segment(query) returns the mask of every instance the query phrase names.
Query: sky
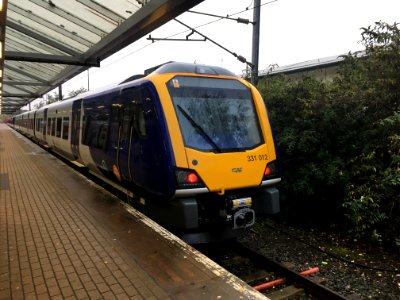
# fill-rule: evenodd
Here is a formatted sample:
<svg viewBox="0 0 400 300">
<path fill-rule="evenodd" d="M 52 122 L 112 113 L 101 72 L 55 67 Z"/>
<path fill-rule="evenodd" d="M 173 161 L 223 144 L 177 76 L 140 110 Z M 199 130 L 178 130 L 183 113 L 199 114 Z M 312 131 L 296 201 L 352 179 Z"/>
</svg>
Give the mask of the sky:
<svg viewBox="0 0 400 300">
<path fill-rule="evenodd" d="M 377 21 L 383 21 L 392 24 L 399 21 L 400 0 L 261 0 L 259 70 L 267 69 L 271 65 L 276 64 L 280 66 L 357 51 L 365 49 L 361 43 L 361 28 L 372 25 Z M 245 70 L 246 66 L 229 53 L 208 41 L 204 42 L 181 42 L 163 41 L 152 43 L 146 36 L 101 62 L 101 68 L 92 68 L 63 84 L 63 92 L 65 96 L 70 91 L 81 87 L 88 88 L 88 73 L 90 90 L 119 82 L 135 74 L 141 74 L 146 69 L 168 61 L 192 62 L 220 66 L 224 67 L 239 75 Z M 187 12 L 176 18 L 193 28 L 199 26 L 197 30 L 232 51 L 251 61 L 252 25 L 241 24 L 234 21 L 205 16 Z M 206 0 L 191 10 L 225 16 L 244 11 L 231 17 L 253 19 L 253 0 Z M 150 33 L 153 38 L 185 38 L 189 31 L 183 26 L 173 20 Z M 202 26 L 200 26 L 213 21 L 217 22 Z M 192 38 L 202 38 L 194 34 Z"/>
</svg>

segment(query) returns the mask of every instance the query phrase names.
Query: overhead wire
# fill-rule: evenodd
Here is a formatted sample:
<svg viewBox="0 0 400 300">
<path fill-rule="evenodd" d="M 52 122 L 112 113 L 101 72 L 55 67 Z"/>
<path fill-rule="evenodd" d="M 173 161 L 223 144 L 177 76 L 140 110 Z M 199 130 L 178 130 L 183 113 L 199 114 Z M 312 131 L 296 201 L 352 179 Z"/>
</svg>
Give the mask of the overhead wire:
<svg viewBox="0 0 400 300">
<path fill-rule="evenodd" d="M 251 0 L 250 4 L 246 7 L 248 8 L 253 4 L 254 0 Z"/>
<path fill-rule="evenodd" d="M 158 41 L 154 41 L 147 44 L 131 52 L 104 66 L 98 69 L 96 69 L 90 74 L 94 74 L 105 69 L 106 68 L 142 50 L 153 44 Z M 235 13 L 231 14 L 227 14 L 227 16 L 225 17 L 221 17 L 215 20 L 213 20 L 197 26 L 192 28 L 196 29 L 215 23 L 220 21 L 226 18 L 226 17 L 230 17 L 246 12 L 253 10 L 256 7 L 250 7 L 253 2 L 252 0 L 251 2 L 245 9 Z M 186 29 L 188 30 L 181 31 L 179 32 L 166 37 L 166 39 L 174 37 L 181 34 L 187 33 L 191 29 Z M 273 0 L 261 4 L 257 7 L 261 7 L 265 5 L 279 1 L 280 0 Z M 87 76 L 84 73 L 82 76 L 77 79 L 82 78 Z"/>
</svg>

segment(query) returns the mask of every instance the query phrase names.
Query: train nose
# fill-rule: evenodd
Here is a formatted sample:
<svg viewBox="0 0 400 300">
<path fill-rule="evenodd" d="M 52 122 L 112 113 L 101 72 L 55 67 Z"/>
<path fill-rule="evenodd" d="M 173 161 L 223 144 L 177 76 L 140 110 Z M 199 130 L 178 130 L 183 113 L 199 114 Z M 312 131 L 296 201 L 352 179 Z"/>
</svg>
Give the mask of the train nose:
<svg viewBox="0 0 400 300">
<path fill-rule="evenodd" d="M 253 209 L 248 208 L 244 208 L 239 210 L 234 214 L 234 229 L 241 228 L 245 228 L 253 225 L 255 221 L 255 213 Z"/>
</svg>

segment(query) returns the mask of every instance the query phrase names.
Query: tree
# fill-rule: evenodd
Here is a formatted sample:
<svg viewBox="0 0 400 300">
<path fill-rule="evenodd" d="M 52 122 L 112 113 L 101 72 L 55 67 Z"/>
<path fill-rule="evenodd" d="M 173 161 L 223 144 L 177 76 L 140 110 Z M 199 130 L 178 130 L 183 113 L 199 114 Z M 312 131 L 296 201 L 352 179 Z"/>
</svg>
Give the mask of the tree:
<svg viewBox="0 0 400 300">
<path fill-rule="evenodd" d="M 82 93 L 87 91 L 87 89 L 83 87 L 78 88 L 80 89 L 70 91 L 68 95 L 69 97 L 73 97 L 78 95 Z"/>
<path fill-rule="evenodd" d="M 34 108 L 37 109 L 38 109 L 46 105 L 46 103 L 43 99 L 41 100 L 37 103 L 35 104 Z"/>
<path fill-rule="evenodd" d="M 47 94 L 47 104 L 49 104 L 59 101 L 58 93 L 54 92 L 53 94 Z"/>
<path fill-rule="evenodd" d="M 344 224 L 349 231 L 357 236 L 395 236 L 399 235 L 400 215 L 400 118 L 399 114 L 400 82 L 400 32 L 397 24 L 391 25 L 382 22 L 378 22 L 373 26 L 362 29 L 362 42 L 366 48 L 366 57 L 359 58 L 349 52 L 334 82 L 320 82 L 311 78 L 296 80 L 286 77 L 271 77 L 260 83 L 259 88 L 265 99 L 272 123 L 276 129 L 283 170 L 283 181 L 281 187 L 284 208 L 302 216 L 311 216 L 314 222 L 318 216 L 323 220 L 338 224 Z"/>
<path fill-rule="evenodd" d="M 362 29 L 362 41 L 366 48 L 367 58 L 350 69 L 346 64 L 337 81 L 338 88 L 347 89 L 354 94 L 343 101 L 358 99 L 361 104 L 359 122 L 363 125 L 359 131 L 360 140 L 363 144 L 348 165 L 351 179 L 346 192 L 346 196 L 343 206 L 350 230 L 358 235 L 371 234 L 378 236 L 382 234 L 394 236 L 399 235 L 400 215 L 400 114 L 400 31 L 396 23 L 392 25 L 382 22 L 377 22 L 372 26 Z M 348 61 L 354 61 L 354 57 L 348 57 Z"/>
<path fill-rule="evenodd" d="M 341 151 L 337 151 L 337 146 L 340 142 L 342 128 L 338 126 L 339 120 L 337 113 L 332 107 L 332 99 L 330 95 L 331 87 L 329 83 L 324 83 L 309 77 L 298 80 L 283 76 L 270 78 L 259 85 L 260 91 L 264 96 L 272 123 L 276 133 L 281 160 L 283 175 L 281 186 L 283 210 L 289 213 L 290 218 L 297 218 L 302 219 L 304 215 L 311 215 L 313 220 L 320 217 L 325 221 L 329 215 L 321 212 L 334 211 L 339 207 L 337 199 L 344 198 L 344 163 Z M 331 214 L 332 219 L 336 216 Z"/>
<path fill-rule="evenodd" d="M 54 94 L 47 94 L 47 100 L 45 105 L 50 104 L 58 101 L 62 101 L 65 99 L 59 100 L 59 96 L 57 92 L 52 93 Z M 78 88 L 80 89 L 70 91 L 68 94 L 68 98 L 70 98 L 80 94 L 87 91 L 88 90 L 83 87 Z M 44 106 L 44 105 L 42 105 L 37 108 Z"/>
</svg>

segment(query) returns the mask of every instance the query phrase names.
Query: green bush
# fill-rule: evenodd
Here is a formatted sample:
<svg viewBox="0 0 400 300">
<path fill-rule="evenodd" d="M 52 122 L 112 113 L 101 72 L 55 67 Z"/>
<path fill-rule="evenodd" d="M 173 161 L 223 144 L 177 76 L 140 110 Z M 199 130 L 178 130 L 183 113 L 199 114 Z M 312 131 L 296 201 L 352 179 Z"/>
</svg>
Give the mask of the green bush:
<svg viewBox="0 0 400 300">
<path fill-rule="evenodd" d="M 347 230 L 358 237 L 381 236 L 397 236 L 400 223 L 400 156 L 400 118 L 399 114 L 400 82 L 400 32 L 397 24 L 391 25 L 379 22 L 372 27 L 362 29 L 362 41 L 366 48 L 366 56 L 361 58 L 348 54 L 335 79 L 331 82 L 321 82 L 313 78 L 292 79 L 288 77 L 270 77 L 259 83 L 259 88 L 266 102 L 272 123 L 276 132 L 283 170 L 283 181 L 281 186 L 283 207 L 291 215 L 306 216 L 306 220 L 317 220 L 344 225 Z"/>
</svg>

